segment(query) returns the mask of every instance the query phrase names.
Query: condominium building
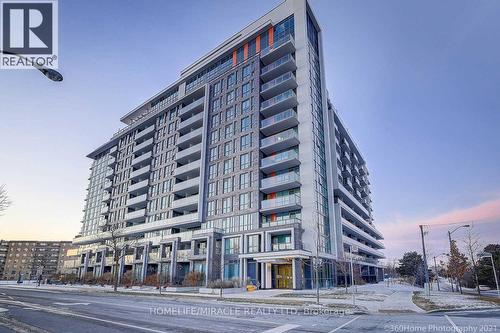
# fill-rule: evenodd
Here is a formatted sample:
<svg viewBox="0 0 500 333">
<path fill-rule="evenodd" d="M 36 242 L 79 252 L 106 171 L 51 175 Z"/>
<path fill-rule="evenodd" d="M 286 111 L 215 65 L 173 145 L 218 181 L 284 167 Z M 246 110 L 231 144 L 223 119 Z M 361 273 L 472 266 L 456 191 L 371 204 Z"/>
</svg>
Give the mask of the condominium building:
<svg viewBox="0 0 500 333">
<path fill-rule="evenodd" d="M 4 270 L 6 260 L 7 256 L 8 248 L 8 242 L 3 240 L 0 240 L 0 279 L 2 278 Z"/>
<path fill-rule="evenodd" d="M 113 269 L 111 239 L 128 245 L 122 252 L 119 265 L 120 275 L 127 272 L 140 281 L 151 275 L 161 275 L 173 283 L 181 281 L 189 271 L 203 272 L 206 283 L 220 278 L 245 280 L 264 288 L 312 288 L 316 282 L 326 287 L 334 285 L 343 277 L 336 265 L 353 257 L 360 276 L 374 282 L 381 276 L 382 236 L 373 224 L 368 175 L 365 161 L 328 99 L 325 83 L 322 30 L 306 0 L 287 0 L 247 26 L 181 72 L 179 79 L 122 117 L 126 126 L 87 156 L 93 160 L 81 230 L 73 242 L 80 247 L 80 275 L 91 274 L 98 276 Z M 312 278 L 317 267 L 320 279 Z"/>
<path fill-rule="evenodd" d="M 3 273 L 0 278 L 7 280 L 30 280 L 38 278 L 40 275 L 42 279 L 55 277 L 59 271 L 62 265 L 63 259 L 68 248 L 71 247 L 71 241 L 7 241 L 7 248 Z M 0 257 L 2 252 L 0 247 Z"/>
</svg>

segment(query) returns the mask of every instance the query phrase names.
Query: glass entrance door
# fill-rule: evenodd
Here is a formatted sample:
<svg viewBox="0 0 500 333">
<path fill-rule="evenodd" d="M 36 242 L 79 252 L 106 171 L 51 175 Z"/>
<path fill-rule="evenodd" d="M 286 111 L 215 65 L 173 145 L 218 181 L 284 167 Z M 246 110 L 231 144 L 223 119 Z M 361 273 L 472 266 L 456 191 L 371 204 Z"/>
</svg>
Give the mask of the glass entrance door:
<svg viewBox="0 0 500 333">
<path fill-rule="evenodd" d="M 272 280 L 273 288 L 282 289 L 292 289 L 293 287 L 292 264 L 272 264 Z"/>
</svg>

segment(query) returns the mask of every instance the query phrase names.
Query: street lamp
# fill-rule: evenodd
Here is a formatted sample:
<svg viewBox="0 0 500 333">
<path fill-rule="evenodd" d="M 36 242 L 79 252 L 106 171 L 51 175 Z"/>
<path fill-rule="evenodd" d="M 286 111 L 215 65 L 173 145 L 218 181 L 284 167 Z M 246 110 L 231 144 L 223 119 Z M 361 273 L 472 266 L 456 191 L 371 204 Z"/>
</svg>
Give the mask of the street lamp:
<svg viewBox="0 0 500 333">
<path fill-rule="evenodd" d="M 484 252 L 479 254 L 480 258 L 484 258 L 488 257 L 491 259 L 492 267 L 494 275 L 496 285 L 497 289 L 497 293 L 500 297 L 500 291 L 498 279 L 496 272 L 496 267 L 495 269 L 494 261 L 492 253 L 486 252 Z"/>
<path fill-rule="evenodd" d="M 439 276 L 437 268 L 436 258 L 442 255 L 449 255 L 446 253 L 441 253 L 440 255 L 436 256 L 433 257 L 434 261 L 435 270 L 436 274 L 436 279 L 437 283 L 438 291 L 440 291 L 439 278 Z"/>
<path fill-rule="evenodd" d="M 424 287 L 426 295 L 426 296 L 430 296 L 430 295 L 429 274 L 428 269 L 426 252 L 424 234 L 424 225 L 419 225 L 421 236 L 422 244 L 423 256 L 424 272 L 425 280 Z"/>
<path fill-rule="evenodd" d="M 49 79 L 55 82 L 59 82 L 64 80 L 62 74 L 57 71 L 53 69 L 47 68 L 48 67 L 38 65 L 33 63 L 32 66 L 38 70 Z M 18 54 L 12 52 L 0 50 L 0 53 L 4 54 L 13 55 L 18 57 L 24 60 L 28 60 L 26 58 Z"/>
<path fill-rule="evenodd" d="M 448 230 L 448 234 L 450 250 L 450 257 L 451 255 L 452 241 L 451 234 L 452 234 L 458 230 L 458 229 L 463 228 L 468 228 L 471 226 L 468 224 L 464 224 L 466 225 L 461 225 L 457 227 L 450 231 L 451 230 Z M 453 279 L 454 277 L 452 275 L 452 284 L 451 282 L 452 291 L 453 293 Z"/>
</svg>

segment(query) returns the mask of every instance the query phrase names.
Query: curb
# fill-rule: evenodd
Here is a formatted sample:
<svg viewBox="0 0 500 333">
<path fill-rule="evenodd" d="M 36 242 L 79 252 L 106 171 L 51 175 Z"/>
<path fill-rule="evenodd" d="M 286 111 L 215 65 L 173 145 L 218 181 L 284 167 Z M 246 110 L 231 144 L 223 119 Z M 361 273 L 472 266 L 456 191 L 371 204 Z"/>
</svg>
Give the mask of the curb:
<svg viewBox="0 0 500 333">
<path fill-rule="evenodd" d="M 425 313 L 430 314 L 434 313 L 451 312 L 468 312 L 473 311 L 492 310 L 500 310 L 500 306 L 494 306 L 490 307 L 473 308 L 465 309 L 467 308 L 448 309 L 438 309 L 426 311 Z"/>
</svg>

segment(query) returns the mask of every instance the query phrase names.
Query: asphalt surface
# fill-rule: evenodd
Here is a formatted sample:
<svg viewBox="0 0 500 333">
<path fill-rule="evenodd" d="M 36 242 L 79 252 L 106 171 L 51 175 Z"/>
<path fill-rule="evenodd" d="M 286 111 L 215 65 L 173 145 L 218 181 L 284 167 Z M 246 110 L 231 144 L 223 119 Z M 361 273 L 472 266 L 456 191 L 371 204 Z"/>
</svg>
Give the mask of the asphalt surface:
<svg viewBox="0 0 500 333">
<path fill-rule="evenodd" d="M 93 333 L 152 332 L 221 332 L 263 332 L 267 333 L 298 332 L 324 333 L 343 332 L 455 332 L 459 333 L 474 332 L 500 332 L 500 310 L 491 310 L 426 314 L 404 313 L 389 313 L 370 315 L 359 315 L 355 314 L 339 315 L 334 309 L 328 313 L 301 313 L 283 307 L 268 305 L 264 306 L 223 302 L 215 300 L 208 300 L 166 297 L 105 294 L 101 293 L 28 289 L 0 287 L 0 307 L 9 311 L 0 312 L 0 332 L 34 332 L 38 333 L 55 332 Z"/>
</svg>

